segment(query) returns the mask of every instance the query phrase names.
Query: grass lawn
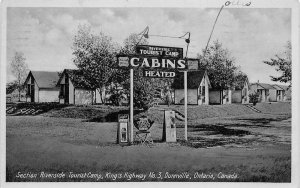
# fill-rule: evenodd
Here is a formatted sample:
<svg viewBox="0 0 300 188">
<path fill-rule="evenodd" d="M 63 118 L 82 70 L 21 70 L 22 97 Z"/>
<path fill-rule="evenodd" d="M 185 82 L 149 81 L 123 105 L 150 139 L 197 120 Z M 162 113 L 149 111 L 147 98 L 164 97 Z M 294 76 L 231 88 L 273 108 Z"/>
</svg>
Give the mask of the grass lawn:
<svg viewBox="0 0 300 188">
<path fill-rule="evenodd" d="M 110 108 L 92 107 L 68 107 L 52 111 L 36 116 L 7 116 L 6 135 L 7 173 L 7 181 L 240 181 L 251 182 L 256 181 L 265 182 L 291 182 L 291 119 L 290 104 L 286 103 L 282 111 L 280 105 L 274 104 L 268 104 L 260 107 L 261 113 L 256 113 L 241 105 L 202 107 L 193 106 L 189 108 L 189 115 L 188 142 L 183 141 L 183 135 L 184 131 L 182 122 L 177 122 L 177 143 L 161 143 L 162 132 L 161 115 L 166 106 L 155 107 L 148 112 L 150 117 L 156 121 L 151 130 L 152 136 L 155 141 L 154 145 L 140 145 L 122 146 L 115 144 L 116 139 L 117 123 L 113 121 Z M 66 174 L 65 178 L 43 176 L 41 172 L 53 174 L 62 173 Z M 84 114 L 85 118 L 74 118 L 69 114 Z M 267 112 L 270 106 L 280 109 Z M 173 106 L 176 110 L 181 111 L 183 106 Z M 92 113 L 79 113 L 78 111 L 89 111 Z M 126 108 L 120 108 L 114 111 L 126 110 Z M 84 176 L 84 172 L 89 174 Z"/>
</svg>

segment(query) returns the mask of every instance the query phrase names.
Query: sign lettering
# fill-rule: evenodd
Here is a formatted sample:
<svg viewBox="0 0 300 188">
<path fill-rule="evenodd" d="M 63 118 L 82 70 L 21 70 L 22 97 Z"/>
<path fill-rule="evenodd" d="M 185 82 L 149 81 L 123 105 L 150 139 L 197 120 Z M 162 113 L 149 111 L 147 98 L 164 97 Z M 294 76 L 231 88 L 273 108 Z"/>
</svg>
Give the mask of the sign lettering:
<svg viewBox="0 0 300 188">
<path fill-rule="evenodd" d="M 140 55 L 147 56 L 155 56 L 167 58 L 183 58 L 183 48 L 170 47 L 158 46 L 142 45 L 140 45 L 136 47 L 136 53 Z"/>
<path fill-rule="evenodd" d="M 154 69 L 181 70 L 186 70 L 188 66 L 187 65 L 186 60 L 182 59 L 169 58 L 151 57 L 143 57 L 131 56 L 127 57 L 126 62 L 125 63 L 125 58 L 121 56 L 119 56 L 118 59 L 118 63 L 119 67 L 121 63 L 121 65 L 125 65 L 121 67 L 138 68 Z"/>
<path fill-rule="evenodd" d="M 142 75 L 143 77 L 156 78 L 174 78 L 176 74 L 175 72 L 171 71 L 159 71 L 147 70 L 143 70 L 143 75 Z"/>
</svg>

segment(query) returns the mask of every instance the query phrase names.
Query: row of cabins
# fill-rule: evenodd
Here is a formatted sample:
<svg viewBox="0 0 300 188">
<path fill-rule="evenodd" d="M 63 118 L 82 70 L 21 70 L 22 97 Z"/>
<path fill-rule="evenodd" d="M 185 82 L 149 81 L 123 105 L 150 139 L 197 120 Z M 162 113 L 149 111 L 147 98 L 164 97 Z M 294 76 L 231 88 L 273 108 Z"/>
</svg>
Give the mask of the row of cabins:
<svg viewBox="0 0 300 188">
<path fill-rule="evenodd" d="M 24 84 L 27 87 L 26 102 L 56 102 L 68 104 L 93 104 L 102 103 L 101 99 L 105 98 L 105 92 L 104 90 L 100 96 L 100 92 L 96 89 L 91 88 L 84 82 L 80 73 L 78 70 L 65 69 L 62 73 L 56 72 L 34 71 L 30 71 Z M 198 71 L 194 71 L 188 72 L 188 81 L 187 85 L 188 91 L 188 104 L 197 105 L 220 104 L 240 103 L 245 104 L 249 103 L 249 94 L 255 92 L 259 93 L 259 102 L 272 102 L 290 100 L 290 95 L 291 89 L 286 86 L 257 83 L 250 84 L 247 78 L 244 80 L 242 88 L 237 89 L 219 90 L 214 90 L 211 85 L 206 70 L 200 70 Z M 183 73 L 178 73 L 172 87 L 174 90 L 174 104 L 184 104 L 184 84 Z"/>
<path fill-rule="evenodd" d="M 273 85 L 261 83 L 254 83 L 250 84 L 247 78 L 243 81 L 243 85 L 239 88 L 223 90 L 216 90 L 211 86 L 208 75 L 205 70 L 196 71 L 188 72 L 187 79 L 187 85 L 188 91 L 187 96 L 188 104 L 199 105 L 206 104 L 224 104 L 239 103 L 246 104 L 250 102 L 249 94 L 255 93 L 259 93 L 259 102 L 268 102 L 291 101 L 291 88 L 287 86 L 279 85 Z M 184 87 L 183 74 L 181 73 L 175 80 L 173 84 L 174 92 L 174 98 L 175 104 L 184 104 Z"/>
<path fill-rule="evenodd" d="M 61 73 L 57 72 L 35 71 L 30 71 L 26 79 L 24 85 L 27 87 L 26 102 L 57 102 L 67 104 L 92 104 L 101 103 L 100 93 L 95 89 L 91 88 L 84 82 L 80 73 L 78 70 L 72 70 L 66 69 Z"/>
</svg>

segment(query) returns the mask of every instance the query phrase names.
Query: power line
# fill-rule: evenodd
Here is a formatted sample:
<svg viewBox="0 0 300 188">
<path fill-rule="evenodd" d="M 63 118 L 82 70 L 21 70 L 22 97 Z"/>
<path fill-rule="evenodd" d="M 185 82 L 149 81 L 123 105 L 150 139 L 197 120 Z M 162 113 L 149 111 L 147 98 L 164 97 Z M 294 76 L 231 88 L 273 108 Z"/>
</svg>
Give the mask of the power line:
<svg viewBox="0 0 300 188">
<path fill-rule="evenodd" d="M 223 4 L 219 11 L 214 23 L 213 27 L 208 40 L 206 45 L 203 57 L 204 60 L 206 54 L 209 43 L 211 38 L 216 24 L 218 19 L 221 12 L 224 7 L 224 6 Z"/>
</svg>

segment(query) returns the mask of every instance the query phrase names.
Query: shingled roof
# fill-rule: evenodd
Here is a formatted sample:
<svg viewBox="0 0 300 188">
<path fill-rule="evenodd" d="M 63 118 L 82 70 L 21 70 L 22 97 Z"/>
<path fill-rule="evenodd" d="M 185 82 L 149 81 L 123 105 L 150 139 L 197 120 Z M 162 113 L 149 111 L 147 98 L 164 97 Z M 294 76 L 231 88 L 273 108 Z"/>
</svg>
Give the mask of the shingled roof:
<svg viewBox="0 0 300 188">
<path fill-rule="evenodd" d="M 190 89 L 197 89 L 199 86 L 203 78 L 206 74 L 206 71 L 204 70 L 199 70 L 197 71 L 193 71 L 187 72 L 187 88 Z M 172 85 L 172 88 L 177 89 L 184 89 L 184 73 L 182 72 L 177 72 L 174 81 Z"/>
<path fill-rule="evenodd" d="M 275 88 L 270 84 L 262 83 L 253 83 L 250 85 L 255 85 L 256 84 L 260 86 L 265 89 L 277 89 Z"/>
<path fill-rule="evenodd" d="M 41 71 L 30 71 L 26 79 L 25 84 L 27 83 L 31 75 L 33 75 L 32 76 L 37 84 L 39 88 L 55 88 L 58 80 L 59 80 L 59 72 L 55 72 Z"/>
<path fill-rule="evenodd" d="M 281 89 L 286 91 L 290 89 L 290 86 L 284 85 L 274 84 L 273 87 L 278 88 L 278 87 L 281 88 Z"/>
<path fill-rule="evenodd" d="M 283 88 L 275 84 L 276 85 L 271 85 L 277 90 L 285 90 Z"/>
<path fill-rule="evenodd" d="M 65 69 L 61 75 L 58 81 L 58 85 L 63 77 L 63 75 L 67 74 L 72 83 L 75 88 L 88 89 L 94 89 L 92 88 L 88 85 L 84 79 L 84 78 L 80 70 L 76 69 L 78 70 L 72 69 Z"/>
</svg>

